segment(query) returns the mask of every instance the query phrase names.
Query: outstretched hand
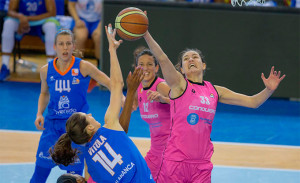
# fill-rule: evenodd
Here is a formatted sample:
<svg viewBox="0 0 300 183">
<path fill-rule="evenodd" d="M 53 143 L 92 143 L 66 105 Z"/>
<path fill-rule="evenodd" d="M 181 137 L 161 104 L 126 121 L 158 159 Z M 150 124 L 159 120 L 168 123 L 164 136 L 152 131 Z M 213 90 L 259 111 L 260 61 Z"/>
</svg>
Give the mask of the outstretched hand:
<svg viewBox="0 0 300 183">
<path fill-rule="evenodd" d="M 281 81 L 285 78 L 286 75 L 285 74 L 280 77 L 281 73 L 281 71 L 274 71 L 274 66 L 272 66 L 269 77 L 267 78 L 266 79 L 264 75 L 262 72 L 261 77 L 267 89 L 271 90 L 272 91 L 276 90 Z"/>
<path fill-rule="evenodd" d="M 128 92 L 129 90 L 135 92 L 137 89 L 139 85 L 143 79 L 145 75 L 144 74 L 143 69 L 140 67 L 136 67 L 132 75 L 131 71 L 128 75 L 126 80 L 127 84 Z"/>
<path fill-rule="evenodd" d="M 112 25 L 110 24 L 107 26 L 105 26 L 106 33 L 109 44 L 109 49 L 113 49 L 116 50 L 120 45 L 123 41 L 122 40 L 116 41 L 115 37 L 116 33 L 116 29 L 112 29 Z"/>
</svg>

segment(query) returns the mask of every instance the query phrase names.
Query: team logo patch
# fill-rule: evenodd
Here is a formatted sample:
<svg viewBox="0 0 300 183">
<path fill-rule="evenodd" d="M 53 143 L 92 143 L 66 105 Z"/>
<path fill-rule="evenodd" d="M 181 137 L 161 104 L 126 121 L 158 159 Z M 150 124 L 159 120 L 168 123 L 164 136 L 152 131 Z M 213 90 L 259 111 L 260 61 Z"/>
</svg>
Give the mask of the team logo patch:
<svg viewBox="0 0 300 183">
<path fill-rule="evenodd" d="M 80 80 L 78 78 L 74 77 L 73 76 L 72 84 L 79 84 L 80 82 Z"/>
<path fill-rule="evenodd" d="M 192 89 L 192 93 L 195 93 L 195 91 L 196 90 Z"/>
<path fill-rule="evenodd" d="M 53 75 L 52 77 L 51 75 L 50 80 L 50 81 L 54 81 L 55 80 Z"/>
<path fill-rule="evenodd" d="M 59 101 L 58 104 L 58 109 L 68 109 L 70 106 L 69 102 L 70 104 L 70 102 L 67 96 L 61 96 Z"/>
<path fill-rule="evenodd" d="M 78 76 L 79 72 L 78 68 L 74 68 L 73 70 L 72 68 L 72 76 Z"/>
<path fill-rule="evenodd" d="M 213 98 L 214 98 L 214 96 L 211 92 L 210 97 Z"/>
<path fill-rule="evenodd" d="M 140 91 L 141 94 L 143 92 L 143 88 L 141 88 Z"/>
<path fill-rule="evenodd" d="M 198 123 L 199 119 L 199 118 L 198 114 L 194 113 L 192 113 L 188 115 L 187 118 L 187 122 L 191 125 L 196 125 Z"/>
</svg>

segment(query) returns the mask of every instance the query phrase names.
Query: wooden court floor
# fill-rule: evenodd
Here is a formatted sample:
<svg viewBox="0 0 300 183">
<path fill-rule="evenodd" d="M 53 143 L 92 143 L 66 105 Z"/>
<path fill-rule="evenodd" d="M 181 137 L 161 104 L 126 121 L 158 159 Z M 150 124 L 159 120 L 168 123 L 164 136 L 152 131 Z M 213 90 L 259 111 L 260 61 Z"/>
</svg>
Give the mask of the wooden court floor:
<svg viewBox="0 0 300 183">
<path fill-rule="evenodd" d="M 251 167 L 267 168 L 286 169 L 300 170 L 300 147 L 286 146 L 275 146 L 261 145 L 247 144 L 247 145 L 228 143 L 218 143 L 214 143 L 215 150 L 211 161 L 216 165 Z M 12 163 L 35 162 L 35 155 L 38 145 L 38 143 L 41 133 L 16 132 L 10 131 L 0 131 L 0 163 Z M 22 55 L 22 59 L 31 61 L 37 64 L 38 68 L 36 72 L 33 72 L 28 69 L 17 64 L 17 72 L 12 74 L 9 80 L 27 82 L 40 82 L 39 75 L 39 68 L 46 64 L 46 57 L 42 55 L 31 54 Z M 134 138 L 133 140 L 141 152 L 143 156 L 145 156 L 150 147 L 150 139 L 144 139 Z M 92 62 L 95 66 L 96 60 L 94 59 L 84 59 Z M 12 70 L 12 59 L 11 57 L 10 67 Z"/>
<path fill-rule="evenodd" d="M 231 144 L 221 143 L 214 143 L 215 150 L 212 159 L 214 165 L 236 166 L 247 167 L 272 168 L 281 169 L 289 169 L 300 170 L 300 148 L 284 146 L 274 146 L 252 145 Z M 35 155 L 41 133 L 37 133 L 6 131 L 0 131 L 0 163 L 14 163 L 35 162 Z M 132 139 L 144 157 L 150 148 L 150 140 L 142 138 L 132 138 Z"/>
</svg>

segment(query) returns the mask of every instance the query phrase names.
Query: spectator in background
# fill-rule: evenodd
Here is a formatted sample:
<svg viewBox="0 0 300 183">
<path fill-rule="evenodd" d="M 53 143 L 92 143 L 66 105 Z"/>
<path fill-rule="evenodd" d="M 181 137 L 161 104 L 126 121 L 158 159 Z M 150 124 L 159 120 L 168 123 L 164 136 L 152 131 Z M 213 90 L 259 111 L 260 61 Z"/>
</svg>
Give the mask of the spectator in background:
<svg viewBox="0 0 300 183">
<path fill-rule="evenodd" d="M 284 0 L 284 5 L 286 6 L 300 8 L 300 0 Z"/>
<path fill-rule="evenodd" d="M 53 47 L 54 43 L 55 34 L 58 23 L 55 18 L 50 17 L 55 17 L 56 13 L 56 8 L 55 1 L 51 0 L 14 0 L 9 3 L 8 15 L 9 17 L 5 19 L 3 27 L 1 45 L 2 43 L 2 64 L 0 76 L 0 81 L 3 81 L 9 77 L 10 73 L 9 68 L 9 64 L 10 56 L 14 47 L 15 37 L 16 32 L 21 38 L 24 34 L 36 35 L 41 37 L 44 35 L 47 60 L 48 61 L 54 58 L 55 52 Z"/>
<path fill-rule="evenodd" d="M 8 11 L 9 1 L 10 0 L 0 0 L 0 11 L 4 11 L 7 12 Z"/>
<path fill-rule="evenodd" d="M 67 29 L 71 29 L 71 26 L 73 19 L 71 16 L 69 16 L 65 10 L 65 4 L 68 2 L 64 0 L 55 0 L 56 6 L 56 19 L 59 21 L 60 25 L 59 29 L 63 28 Z"/>
<path fill-rule="evenodd" d="M 98 61 L 98 65 L 99 64 L 100 54 L 100 43 L 101 33 L 100 28 L 101 24 L 102 0 L 69 0 L 68 5 L 68 9 L 70 14 L 73 18 L 74 19 L 72 23 L 71 29 L 72 29 L 75 35 L 75 38 L 77 42 L 77 49 L 81 50 L 84 49 L 85 43 L 88 38 L 92 38 L 95 46 L 94 51 L 95 49 L 95 56 Z"/>
</svg>

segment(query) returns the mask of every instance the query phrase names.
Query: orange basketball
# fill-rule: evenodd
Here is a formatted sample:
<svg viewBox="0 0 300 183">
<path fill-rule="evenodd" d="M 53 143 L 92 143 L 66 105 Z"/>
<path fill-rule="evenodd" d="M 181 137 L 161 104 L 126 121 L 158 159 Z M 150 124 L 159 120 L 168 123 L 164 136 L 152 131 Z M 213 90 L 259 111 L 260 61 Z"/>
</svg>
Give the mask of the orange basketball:
<svg viewBox="0 0 300 183">
<path fill-rule="evenodd" d="M 132 41 L 140 39 L 145 33 L 148 29 L 148 19 L 144 12 L 141 10 L 137 8 L 133 7 L 128 7 L 130 8 L 123 9 L 117 16 L 115 22 L 115 27 L 117 30 L 118 35 L 122 38 L 126 40 Z"/>
</svg>

